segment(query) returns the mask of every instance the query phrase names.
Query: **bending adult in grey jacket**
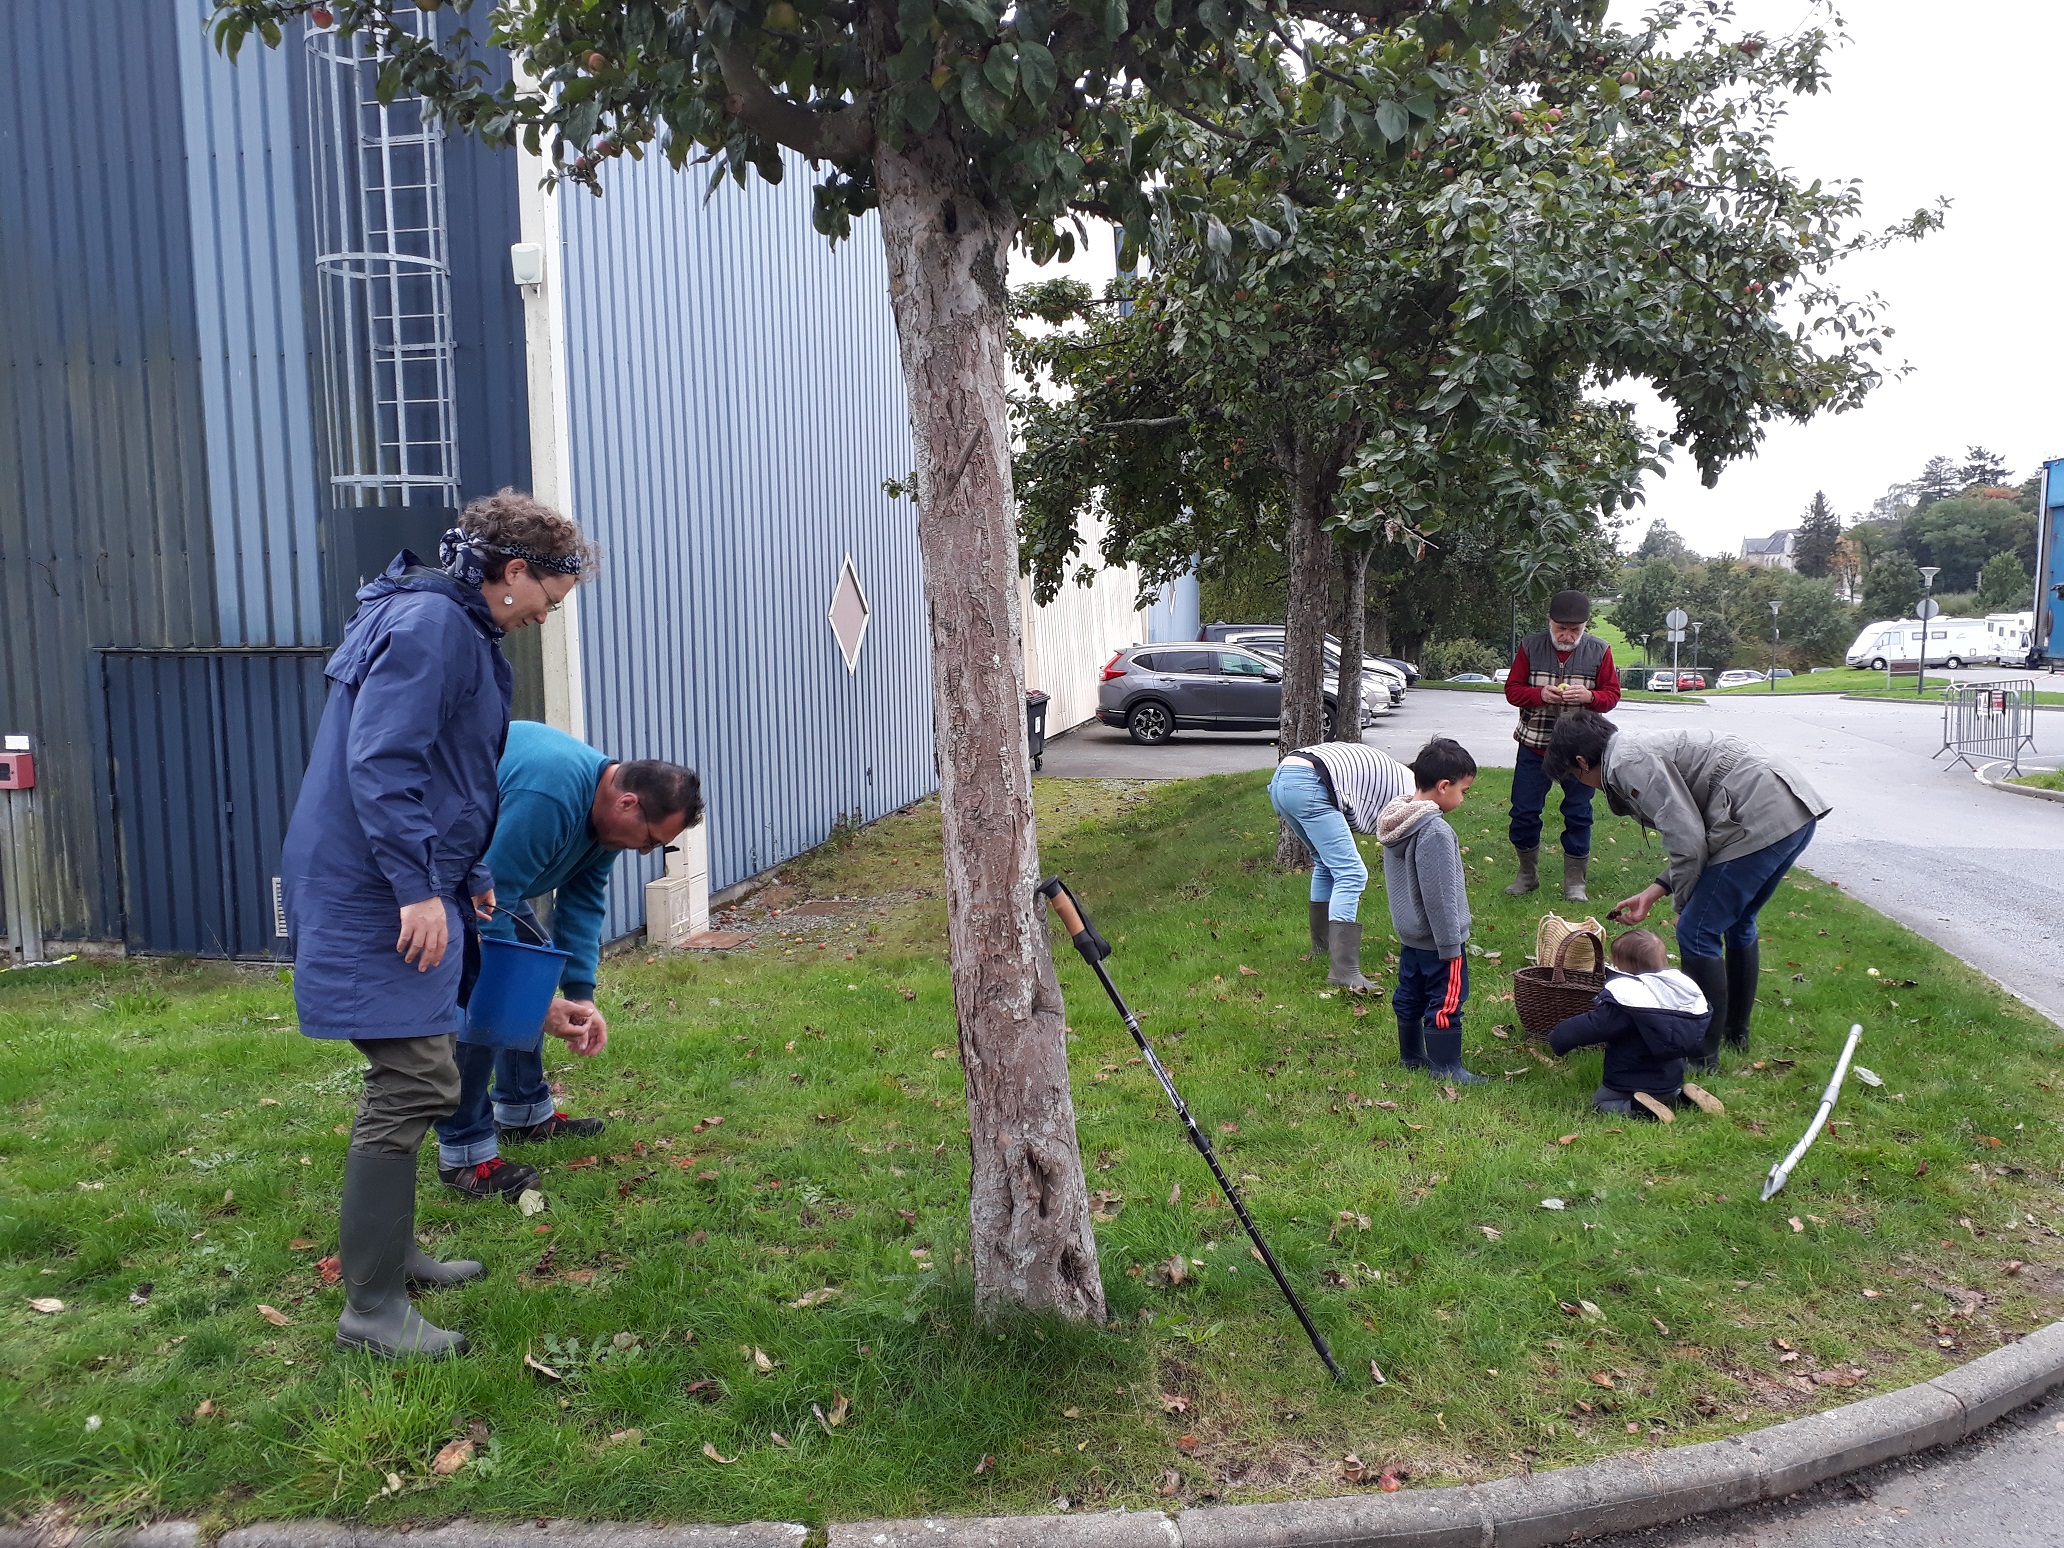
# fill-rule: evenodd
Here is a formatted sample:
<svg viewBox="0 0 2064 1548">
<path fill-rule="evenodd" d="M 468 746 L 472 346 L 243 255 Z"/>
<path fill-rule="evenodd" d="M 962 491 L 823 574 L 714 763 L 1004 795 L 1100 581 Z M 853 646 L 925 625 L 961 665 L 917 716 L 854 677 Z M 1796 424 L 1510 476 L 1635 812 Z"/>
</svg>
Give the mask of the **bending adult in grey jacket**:
<svg viewBox="0 0 2064 1548">
<path fill-rule="evenodd" d="M 1580 710 L 1565 716 L 1557 725 L 1544 763 L 1550 777 L 1570 776 L 1605 791 L 1610 808 L 1657 830 L 1670 859 L 1667 873 L 1611 911 L 1615 920 L 1638 924 L 1666 893 L 1674 898 L 1681 969 L 1699 984 L 1714 1013 L 1696 1069 L 1716 1071 L 1720 1042 L 1746 1050 L 1759 970 L 1757 916 L 1810 841 L 1818 819 L 1832 809 L 1797 769 L 1738 737 L 1704 730 L 1624 731 L 1602 716 Z"/>
</svg>

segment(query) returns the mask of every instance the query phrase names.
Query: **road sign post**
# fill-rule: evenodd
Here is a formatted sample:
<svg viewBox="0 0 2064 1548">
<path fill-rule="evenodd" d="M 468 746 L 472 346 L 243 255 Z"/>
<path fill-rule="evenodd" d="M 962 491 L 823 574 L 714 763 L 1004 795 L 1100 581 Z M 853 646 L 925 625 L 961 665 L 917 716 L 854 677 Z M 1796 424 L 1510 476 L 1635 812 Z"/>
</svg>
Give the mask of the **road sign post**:
<svg viewBox="0 0 2064 1548">
<path fill-rule="evenodd" d="M 1669 631 L 1669 640 L 1672 645 L 1672 692 L 1681 691 L 1681 675 L 1679 671 L 1679 646 L 1683 639 L 1686 626 L 1689 621 L 1688 614 L 1681 608 L 1673 608 L 1667 613 L 1665 621 Z"/>
</svg>

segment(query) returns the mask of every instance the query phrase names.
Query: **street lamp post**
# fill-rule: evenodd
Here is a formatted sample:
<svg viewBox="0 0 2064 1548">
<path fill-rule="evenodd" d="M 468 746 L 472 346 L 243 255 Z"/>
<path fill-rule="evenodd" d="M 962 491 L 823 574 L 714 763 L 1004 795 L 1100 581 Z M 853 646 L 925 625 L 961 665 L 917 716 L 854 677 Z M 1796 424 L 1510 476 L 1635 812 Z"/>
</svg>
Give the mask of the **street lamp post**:
<svg viewBox="0 0 2064 1548">
<path fill-rule="evenodd" d="M 1777 621 L 1781 606 L 1779 601 L 1773 600 L 1768 604 L 1773 618 L 1770 674 L 1768 678 L 1769 691 L 1775 692 L 1779 632 Z"/>
<path fill-rule="evenodd" d="M 1933 617 L 1939 614 L 1939 605 L 1933 601 L 1931 593 L 1934 579 L 1940 572 L 1940 567 L 1924 566 L 1919 568 L 1924 580 L 1924 595 L 1917 608 L 1921 621 L 1919 654 L 1917 666 L 1917 678 L 1916 697 L 1924 695 L 1925 673 L 1929 627 Z"/>
<path fill-rule="evenodd" d="M 1700 671 L 1700 656 L 1702 621 L 1693 621 L 1690 626 L 1693 632 L 1694 658 L 1692 670 L 1695 677 Z"/>
</svg>

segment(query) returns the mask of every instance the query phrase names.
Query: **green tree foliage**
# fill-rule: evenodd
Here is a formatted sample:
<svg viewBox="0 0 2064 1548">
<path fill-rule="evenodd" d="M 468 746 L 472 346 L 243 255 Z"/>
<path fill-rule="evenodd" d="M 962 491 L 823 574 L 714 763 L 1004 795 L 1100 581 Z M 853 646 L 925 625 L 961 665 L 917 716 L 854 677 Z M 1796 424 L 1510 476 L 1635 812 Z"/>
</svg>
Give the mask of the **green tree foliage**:
<svg viewBox="0 0 2064 1548">
<path fill-rule="evenodd" d="M 1685 605 L 1689 594 L 1687 574 L 1666 558 L 1655 557 L 1627 575 L 1619 599 L 1611 611 L 1611 620 L 1634 645 L 1653 644 L 1650 637 L 1664 631 L 1666 616 L 1672 608 Z"/>
<path fill-rule="evenodd" d="M 1977 606 L 1986 612 L 2023 611 L 2031 605 L 2033 584 L 2029 570 L 2014 553 L 1999 552 L 1986 562 L 1979 576 Z"/>
<path fill-rule="evenodd" d="M 1823 492 L 1816 491 L 1796 531 L 1793 544 L 1793 559 L 1796 572 L 1810 578 L 1826 578 L 1829 574 L 1841 542 L 1842 523 Z"/>
<path fill-rule="evenodd" d="M 1902 549 L 1891 549 L 1874 558 L 1865 572 L 1862 612 L 1868 620 L 1909 618 L 1922 593 L 1922 581 L 1916 561 Z"/>
<path fill-rule="evenodd" d="M 1717 9 L 1670 6 L 1663 30 L 1516 37 L 1489 59 L 1489 86 L 1442 109 L 1437 138 L 1405 156 L 1373 157 L 1319 95 L 1292 99 L 1313 146 L 1296 168 L 1229 151 L 1247 136 L 1238 113 L 1211 126 L 1151 112 L 1141 132 L 1175 137 L 1167 200 L 1188 213 L 1154 278 L 1096 299 L 1048 285 L 1023 301 L 1048 330 L 1020 333 L 1017 358 L 1038 389 L 1019 400 L 1021 510 L 1036 593 L 1048 596 L 1076 561 L 1091 512 L 1106 518 L 1100 558 L 1160 572 L 1253 541 L 1264 502 L 1284 512 L 1289 578 L 1286 738 L 1316 726 L 1316 664 L 1330 530 L 1370 532 L 1414 558 L 1487 528 L 1522 593 L 1550 590 L 1604 512 L 1626 504 L 1663 449 L 1647 442 L 1630 407 L 1591 390 L 1631 379 L 1651 384 L 1677 415 L 1671 435 L 1708 479 L 1759 442 L 1766 421 L 1854 405 L 1877 383 L 1878 323 L 1832 285 L 1833 265 L 1871 238 L 1854 234 L 1854 190 L 1793 177 L 1771 158 L 1766 130 L 1794 95 L 1819 88 L 1826 39 L 1811 32 L 1775 45 L 1723 35 Z M 1309 56 L 1312 81 L 1359 70 L 1372 42 Z"/>
<path fill-rule="evenodd" d="M 1979 495 L 1938 500 L 1917 509 L 1901 523 L 1899 541 L 1919 565 L 1936 565 L 1942 572 L 1935 583 L 1939 591 L 1965 591 L 1976 587 L 1980 570 L 1995 553 L 2011 553 L 2025 566 L 2033 563 L 2037 520 L 2013 499 Z"/>
<path fill-rule="evenodd" d="M 1629 565 L 1641 565 L 1655 559 L 1661 559 L 1680 567 L 1686 567 L 1697 562 L 1697 558 L 1683 538 L 1660 519 L 1652 521 L 1640 542 L 1629 557 Z"/>
<path fill-rule="evenodd" d="M 1830 581 L 1782 571 L 1760 572 L 1750 587 L 1732 666 L 1767 666 L 1769 630 L 1774 621 L 1780 631 L 1779 661 L 1797 670 L 1840 663 L 1859 626 L 1856 608 L 1840 602 Z M 1768 603 L 1778 601 L 1781 610 L 1775 621 L 1769 617 Z"/>
<path fill-rule="evenodd" d="M 1973 445 L 1968 447 L 1956 474 L 1961 489 L 2004 486 L 2011 475 L 2006 463 L 1995 454 L 1980 446 Z"/>
<path fill-rule="evenodd" d="M 1502 642 L 1497 647 L 1475 638 L 1460 637 L 1434 640 L 1422 651 L 1419 663 L 1422 675 L 1431 680 L 1444 680 L 1466 673 L 1489 675 L 1506 664 L 1507 658 Z"/>
</svg>

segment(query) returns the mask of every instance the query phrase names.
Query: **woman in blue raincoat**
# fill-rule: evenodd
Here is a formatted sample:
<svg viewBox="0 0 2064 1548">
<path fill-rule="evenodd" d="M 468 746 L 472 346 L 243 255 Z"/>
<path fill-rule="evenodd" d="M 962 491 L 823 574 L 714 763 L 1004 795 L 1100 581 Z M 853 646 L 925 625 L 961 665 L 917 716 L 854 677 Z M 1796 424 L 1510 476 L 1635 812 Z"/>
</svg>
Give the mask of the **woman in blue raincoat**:
<svg viewBox="0 0 2064 1548">
<path fill-rule="evenodd" d="M 497 768 L 510 716 L 511 671 L 497 643 L 506 631 L 543 622 L 578 582 L 590 553 L 573 523 L 529 497 L 507 491 L 470 503 L 442 541 L 437 569 L 406 551 L 358 594 L 359 606 L 326 669 L 330 694 L 284 845 L 282 887 L 295 950 L 294 988 L 301 1029 L 308 1037 L 352 1040 L 368 1063 L 348 1151 L 340 1212 L 339 1254 L 346 1300 L 336 1342 L 386 1355 L 456 1353 L 464 1335 L 436 1328 L 411 1308 L 407 1286 L 451 1284 L 485 1272 L 477 1262 L 438 1263 L 415 1245 L 416 1153 L 431 1122 L 453 1111 L 460 1090 L 453 1048 L 477 955 L 476 909 L 493 904 L 492 880 L 483 863 L 498 811 Z"/>
</svg>

